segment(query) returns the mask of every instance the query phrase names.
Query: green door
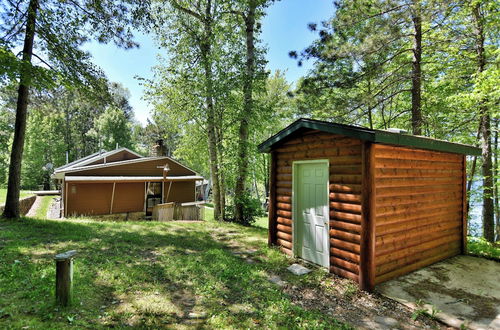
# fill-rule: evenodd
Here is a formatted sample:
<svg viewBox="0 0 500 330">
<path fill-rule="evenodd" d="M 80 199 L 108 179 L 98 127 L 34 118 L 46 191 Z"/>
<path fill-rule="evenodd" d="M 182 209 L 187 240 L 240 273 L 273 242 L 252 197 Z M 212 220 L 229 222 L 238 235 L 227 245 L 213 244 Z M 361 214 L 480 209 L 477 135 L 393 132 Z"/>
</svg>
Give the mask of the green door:
<svg viewBox="0 0 500 330">
<path fill-rule="evenodd" d="M 295 211 L 295 230 L 294 249 L 297 256 L 324 267 L 329 267 L 329 235 L 328 230 L 329 226 L 328 187 L 329 180 L 328 173 L 328 161 L 317 161 L 305 162 L 294 162 L 294 189 Z"/>
</svg>

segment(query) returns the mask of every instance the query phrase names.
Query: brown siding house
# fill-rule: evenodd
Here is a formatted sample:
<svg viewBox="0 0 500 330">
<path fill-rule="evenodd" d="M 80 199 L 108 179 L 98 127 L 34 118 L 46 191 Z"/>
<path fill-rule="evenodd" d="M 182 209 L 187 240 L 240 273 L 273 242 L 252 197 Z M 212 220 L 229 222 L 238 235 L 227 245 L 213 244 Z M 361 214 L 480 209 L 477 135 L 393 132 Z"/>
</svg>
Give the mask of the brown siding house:
<svg viewBox="0 0 500 330">
<path fill-rule="evenodd" d="M 259 145 L 260 152 L 271 152 L 269 219 L 269 243 L 280 247 L 283 252 L 323 266 L 336 274 L 357 281 L 363 289 L 370 290 L 377 284 L 447 258 L 464 252 L 467 232 L 465 182 L 466 154 L 481 155 L 479 148 L 411 135 L 305 119 L 301 119 Z"/>
<path fill-rule="evenodd" d="M 110 152 L 102 152 L 94 154 L 56 169 L 52 177 L 60 183 L 62 195 L 61 199 L 63 216 L 94 215 L 134 212 L 146 212 L 146 215 L 150 214 L 154 205 L 166 202 L 195 202 L 195 181 L 202 181 L 204 177 L 198 176 L 195 172 L 171 158 L 166 156 L 150 157 L 143 157 L 125 148 L 121 148 Z"/>
</svg>

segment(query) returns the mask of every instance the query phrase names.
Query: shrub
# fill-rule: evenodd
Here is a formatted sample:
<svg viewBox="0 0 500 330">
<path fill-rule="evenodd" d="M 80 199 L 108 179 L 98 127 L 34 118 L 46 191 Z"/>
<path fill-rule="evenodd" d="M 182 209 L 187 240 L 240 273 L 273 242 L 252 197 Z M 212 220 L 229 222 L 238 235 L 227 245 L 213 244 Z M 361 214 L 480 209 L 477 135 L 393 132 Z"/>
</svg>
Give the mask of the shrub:
<svg viewBox="0 0 500 330">
<path fill-rule="evenodd" d="M 500 260 L 500 242 L 494 243 L 489 242 L 485 239 L 481 237 L 474 237 L 468 236 L 467 249 L 469 254 L 490 258 Z"/>
<path fill-rule="evenodd" d="M 235 222 L 239 223 L 246 226 L 250 226 L 255 222 L 257 217 L 265 216 L 265 210 L 263 209 L 260 201 L 247 192 L 241 198 L 243 206 L 243 219 L 240 221 L 236 221 L 234 214 L 235 207 L 235 203 L 231 205 L 226 205 L 226 221 Z"/>
</svg>

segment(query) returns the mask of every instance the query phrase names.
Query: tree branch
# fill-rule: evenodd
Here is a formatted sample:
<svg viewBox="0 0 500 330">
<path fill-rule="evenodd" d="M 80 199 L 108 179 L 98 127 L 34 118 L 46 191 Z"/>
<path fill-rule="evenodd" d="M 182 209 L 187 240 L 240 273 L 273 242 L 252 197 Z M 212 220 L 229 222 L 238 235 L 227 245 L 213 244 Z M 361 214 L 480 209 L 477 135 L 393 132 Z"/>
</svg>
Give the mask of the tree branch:
<svg viewBox="0 0 500 330">
<path fill-rule="evenodd" d="M 199 20 L 200 21 L 204 22 L 204 17 L 198 13 L 195 12 L 189 9 L 182 6 L 175 0 L 170 0 L 170 2 L 174 8 Z"/>
<path fill-rule="evenodd" d="M 54 67 L 53 67 L 48 63 L 36 54 L 34 52 L 32 55 L 34 56 L 44 64 L 51 70 L 56 71 Z"/>
</svg>

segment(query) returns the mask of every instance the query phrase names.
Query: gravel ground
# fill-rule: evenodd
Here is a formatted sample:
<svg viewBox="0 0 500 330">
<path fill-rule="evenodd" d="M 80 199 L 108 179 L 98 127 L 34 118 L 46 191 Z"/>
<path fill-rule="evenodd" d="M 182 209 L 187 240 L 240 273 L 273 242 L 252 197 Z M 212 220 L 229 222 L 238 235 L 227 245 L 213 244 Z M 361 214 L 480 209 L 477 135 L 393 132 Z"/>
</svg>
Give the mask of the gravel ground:
<svg viewBox="0 0 500 330">
<path fill-rule="evenodd" d="M 60 219 L 60 202 L 61 198 L 59 197 L 57 197 L 53 199 L 48 211 L 47 215 L 47 219 Z"/>
<path fill-rule="evenodd" d="M 306 309 L 311 308 L 317 309 L 353 326 L 360 329 L 447 329 L 447 327 L 440 323 L 427 317 L 422 316 L 413 321 L 412 316 L 412 311 L 408 308 L 394 301 L 375 293 L 371 294 L 360 290 L 353 290 L 353 284 L 348 280 L 332 275 L 332 278 L 323 281 L 319 287 L 308 287 L 293 285 L 287 285 L 282 288 L 292 299 L 294 303 Z"/>
</svg>

